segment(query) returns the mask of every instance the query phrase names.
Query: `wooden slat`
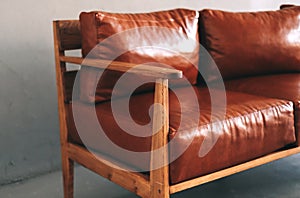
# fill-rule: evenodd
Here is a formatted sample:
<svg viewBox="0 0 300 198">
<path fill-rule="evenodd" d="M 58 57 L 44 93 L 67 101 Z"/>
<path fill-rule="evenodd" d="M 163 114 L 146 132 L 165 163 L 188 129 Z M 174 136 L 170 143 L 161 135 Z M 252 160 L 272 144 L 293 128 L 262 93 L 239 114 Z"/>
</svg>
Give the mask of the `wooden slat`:
<svg viewBox="0 0 300 198">
<path fill-rule="evenodd" d="M 211 174 L 207 175 L 191 180 L 174 185 L 170 187 L 170 192 L 171 194 L 184 190 L 212 181 L 231 175 L 242 171 L 262 165 L 271 162 L 300 152 L 300 147 L 295 147 L 297 148 L 292 148 L 287 150 L 281 151 L 276 152 L 262 157 L 242 164 L 229 168 L 219 171 L 215 172 Z"/>
<path fill-rule="evenodd" d="M 58 30 L 60 42 L 59 44 L 60 50 L 68 50 L 81 49 L 81 36 L 80 25 L 79 20 L 62 20 L 60 21 L 56 21 L 56 22 L 58 25 Z"/>
<path fill-rule="evenodd" d="M 167 146 L 168 142 L 169 120 L 169 108 L 168 101 L 169 103 L 168 94 L 168 79 L 157 79 L 155 86 L 154 105 L 153 120 L 153 131 L 152 142 L 151 151 L 152 149 L 151 158 L 151 169 L 150 174 L 151 194 L 150 198 L 169 198 L 170 194 L 169 193 L 169 179 L 168 148 Z"/>
<path fill-rule="evenodd" d="M 124 62 L 113 61 L 113 62 L 105 60 L 93 59 L 84 59 L 80 57 L 61 56 L 60 61 L 68 63 L 79 64 L 79 65 L 84 64 L 85 66 L 89 66 L 100 69 L 107 69 L 116 71 L 133 73 L 138 74 L 145 76 L 157 78 L 174 79 L 182 78 L 182 71 L 174 69 L 158 67 L 145 64 L 140 64 L 139 67 L 133 67 L 137 64 L 133 64 Z M 109 67 L 106 66 L 109 65 Z"/>
<path fill-rule="evenodd" d="M 69 143 L 68 146 L 68 154 L 70 157 L 72 159 L 83 166 L 95 172 L 100 175 L 134 193 L 142 197 L 148 197 L 150 193 L 150 186 L 149 181 L 145 175 L 138 173 L 128 171 L 106 159 L 97 154 L 97 156 L 91 153 L 87 150 L 79 146 Z"/>
<path fill-rule="evenodd" d="M 55 61 L 56 79 L 57 90 L 58 100 L 58 111 L 59 115 L 60 133 L 61 152 L 62 160 L 63 179 L 64 193 L 64 198 L 73 198 L 74 194 L 73 192 L 74 190 L 74 165 L 73 161 L 69 159 L 66 148 L 68 139 L 67 122 L 67 117 L 65 105 L 64 101 L 65 97 L 65 94 L 63 78 L 63 74 L 66 70 L 66 65 L 58 59 L 59 57 L 64 55 L 64 51 L 60 50 L 59 46 L 61 42 L 59 34 L 59 26 L 58 22 L 53 22 L 54 44 Z"/>
</svg>

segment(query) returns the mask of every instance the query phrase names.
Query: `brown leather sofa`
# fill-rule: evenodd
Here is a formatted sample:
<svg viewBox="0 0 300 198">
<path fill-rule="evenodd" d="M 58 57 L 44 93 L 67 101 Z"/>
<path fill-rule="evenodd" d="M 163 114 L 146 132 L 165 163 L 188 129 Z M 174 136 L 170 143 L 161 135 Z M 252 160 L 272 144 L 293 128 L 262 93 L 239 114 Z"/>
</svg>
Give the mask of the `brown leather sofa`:
<svg viewBox="0 0 300 198">
<path fill-rule="evenodd" d="M 282 10 L 261 12 L 237 13 L 207 9 L 200 12 L 182 9 L 140 14 L 121 14 L 102 12 L 81 13 L 80 21 L 54 21 L 54 34 L 61 134 L 65 197 L 73 197 L 73 161 L 79 163 L 142 197 L 167 197 L 171 194 L 299 152 L 300 104 L 300 7 L 286 7 Z M 65 50 L 82 49 L 83 58 L 65 56 Z M 65 63 L 82 64 L 80 71 L 67 71 Z M 130 74 L 122 83 L 115 87 L 117 82 L 124 73 Z M 138 81 L 147 83 L 131 89 Z M 163 109 L 152 105 L 158 103 L 162 105 Z M 201 42 L 202 47 L 196 43 Z"/>
</svg>

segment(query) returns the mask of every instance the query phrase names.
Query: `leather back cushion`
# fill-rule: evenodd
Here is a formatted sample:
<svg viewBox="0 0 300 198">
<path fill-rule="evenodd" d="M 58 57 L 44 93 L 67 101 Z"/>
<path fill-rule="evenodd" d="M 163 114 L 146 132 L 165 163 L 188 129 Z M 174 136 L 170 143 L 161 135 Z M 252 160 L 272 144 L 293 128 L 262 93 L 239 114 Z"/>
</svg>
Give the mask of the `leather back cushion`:
<svg viewBox="0 0 300 198">
<path fill-rule="evenodd" d="M 201 27 L 202 29 L 201 42 L 211 55 L 220 71 L 224 80 L 248 76 L 260 75 L 285 72 L 300 72 L 300 7 L 293 7 L 277 11 L 255 12 L 236 13 L 213 10 L 203 10 L 200 14 Z M 211 66 L 211 73 L 213 74 L 215 69 Z"/>
<path fill-rule="evenodd" d="M 100 11 L 88 13 L 84 12 L 80 14 L 80 19 L 82 38 L 82 52 L 84 57 L 119 61 L 137 64 L 151 63 L 157 66 L 164 67 L 172 67 L 182 71 L 187 80 L 178 80 L 171 82 L 175 85 L 183 85 L 188 83 L 195 84 L 197 80 L 198 71 L 197 70 L 199 49 L 198 38 L 198 19 L 199 13 L 195 11 L 183 9 L 177 9 L 175 10 L 147 13 L 128 14 L 100 12 Z M 99 102 L 109 100 L 113 89 L 116 96 L 121 96 L 127 93 L 126 87 L 134 86 L 137 87 L 136 82 L 150 80 L 134 74 L 130 74 L 125 84 L 121 82 L 121 86 L 117 88 L 114 86 L 123 73 L 106 70 L 102 73 L 98 70 L 82 67 L 80 76 L 81 82 L 80 98 L 85 101 L 92 102 Z M 139 87 L 138 92 L 154 89 L 152 85 L 147 84 Z M 100 82 L 95 84 L 95 78 L 101 74 Z M 94 95 L 95 91 L 96 89 L 96 97 Z"/>
</svg>

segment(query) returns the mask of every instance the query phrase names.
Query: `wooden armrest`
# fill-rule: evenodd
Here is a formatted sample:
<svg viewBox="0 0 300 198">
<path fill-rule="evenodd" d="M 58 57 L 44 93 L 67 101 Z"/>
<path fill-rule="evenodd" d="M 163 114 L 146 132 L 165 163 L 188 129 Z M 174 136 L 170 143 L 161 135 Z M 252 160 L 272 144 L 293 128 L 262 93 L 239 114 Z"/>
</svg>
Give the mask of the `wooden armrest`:
<svg viewBox="0 0 300 198">
<path fill-rule="evenodd" d="M 146 64 L 139 64 L 137 68 L 135 64 L 123 62 L 94 59 L 90 59 L 78 57 L 64 56 L 60 56 L 60 61 L 63 62 L 77 64 L 102 69 L 107 69 L 115 71 L 126 72 L 138 74 L 151 77 L 167 79 L 177 79 L 182 78 L 182 71 L 174 69 L 169 68 L 165 68 L 154 66 L 153 66 Z M 109 65 L 109 67 L 106 66 Z"/>
</svg>

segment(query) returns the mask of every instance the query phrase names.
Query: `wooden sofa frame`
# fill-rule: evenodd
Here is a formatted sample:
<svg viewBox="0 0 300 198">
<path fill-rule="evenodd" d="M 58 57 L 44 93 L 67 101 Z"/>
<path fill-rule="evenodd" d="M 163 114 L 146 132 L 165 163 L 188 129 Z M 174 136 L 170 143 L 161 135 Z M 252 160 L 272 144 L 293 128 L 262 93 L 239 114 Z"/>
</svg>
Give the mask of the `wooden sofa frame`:
<svg viewBox="0 0 300 198">
<path fill-rule="evenodd" d="M 68 141 L 67 113 L 65 99 L 66 95 L 65 90 L 64 75 L 69 72 L 66 68 L 66 64 L 69 63 L 81 65 L 83 58 L 79 57 L 66 56 L 65 52 L 69 50 L 81 49 L 81 44 L 80 25 L 78 20 L 61 20 L 53 22 L 56 71 L 56 77 L 58 96 L 58 102 L 60 129 L 63 180 L 64 194 L 64 198 L 73 198 L 74 178 L 74 162 L 75 162 L 85 167 L 115 183 L 136 194 L 141 197 L 148 198 L 168 198 L 172 194 L 181 191 L 236 173 L 282 158 L 295 154 L 300 152 L 300 147 L 294 147 L 283 150 L 228 168 L 203 176 L 173 185 L 169 185 L 169 167 L 165 166 L 156 170 L 151 170 L 149 176 L 144 174 L 122 169 L 119 164 L 104 156 L 95 156 L 83 147 Z M 182 74 L 181 71 L 170 69 L 162 69 L 145 65 L 136 69 L 131 72 L 154 77 L 156 78 L 155 93 L 155 103 L 163 104 L 163 112 L 156 108 L 154 111 L 154 125 L 164 126 L 152 138 L 152 150 L 159 148 L 166 144 L 168 140 L 168 130 L 169 126 L 168 119 L 168 79 L 181 78 Z M 160 153 L 152 154 L 150 162 L 152 167 L 157 163 L 161 163 L 168 164 L 168 149 L 164 149 Z M 114 62 L 110 65 L 110 69 L 118 71 L 125 71 L 132 66 L 128 63 Z M 84 64 L 91 67 L 104 68 L 107 62 L 100 60 L 85 60 Z"/>
</svg>

